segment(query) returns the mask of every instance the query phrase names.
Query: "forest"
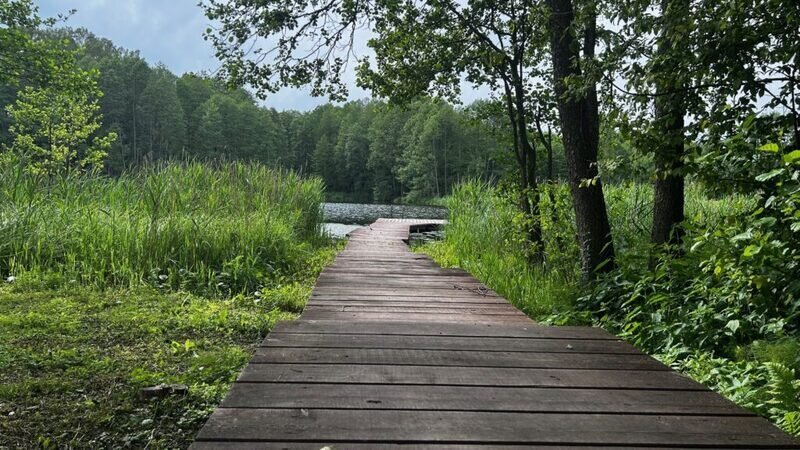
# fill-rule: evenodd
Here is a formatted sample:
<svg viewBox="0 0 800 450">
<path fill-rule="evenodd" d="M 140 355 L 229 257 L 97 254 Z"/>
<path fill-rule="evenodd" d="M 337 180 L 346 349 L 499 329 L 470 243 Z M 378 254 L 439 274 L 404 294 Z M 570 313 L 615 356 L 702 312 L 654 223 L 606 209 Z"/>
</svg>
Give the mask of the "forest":
<svg viewBox="0 0 800 450">
<path fill-rule="evenodd" d="M 300 314 L 319 274 L 344 244 L 323 232 L 321 202 L 340 201 L 447 205 L 449 216 L 443 239 L 414 247 L 443 266 L 463 268 L 541 325 L 599 326 L 792 434 L 800 436 L 800 57 L 800 4 L 794 0 L 603 0 L 344 2 L 204 0 L 199 6 L 211 24 L 204 35 L 222 66 L 216 72 L 178 74 L 83 28 L 69 28 L 69 17 L 43 18 L 32 0 L 0 0 L 0 277 L 0 443 L 0 447 L 186 447 L 275 323 Z M 331 102 L 308 112 L 265 108 L 261 100 L 286 87 L 303 87 Z M 188 387 L 186 396 L 143 402 L 139 390 L 164 383 Z M 460 100 L 467 84 L 487 90 L 487 97 L 464 105 Z M 350 74 L 372 98 L 359 100 L 348 96 Z M 352 46 L 366 30 L 369 55 L 356 58 Z"/>
<path fill-rule="evenodd" d="M 99 112 L 103 118 L 99 132 L 117 134 L 103 163 L 105 173 L 116 176 L 128 169 L 170 161 L 192 160 L 211 161 L 249 161 L 321 177 L 325 182 L 329 199 L 369 202 L 422 202 L 447 195 L 459 180 L 497 178 L 505 169 L 501 135 L 483 120 L 490 112 L 490 106 L 481 102 L 465 107 L 455 107 L 445 102 L 422 98 L 410 107 L 391 106 L 385 102 L 368 100 L 323 106 L 309 112 L 281 111 L 260 107 L 255 97 L 243 88 L 230 89 L 217 78 L 200 74 L 184 74 L 178 77 L 162 65 L 150 66 L 137 52 L 116 47 L 109 39 L 98 38 L 85 29 L 56 28 L 42 33 L 42 38 L 67 43 L 67 48 L 77 51 L 76 64 L 84 70 L 97 70 Z M 7 146 L 13 138 L 8 131 L 12 120 L 5 108 L 14 101 L 19 86 L 5 84 L 0 93 L 0 135 Z"/>
</svg>

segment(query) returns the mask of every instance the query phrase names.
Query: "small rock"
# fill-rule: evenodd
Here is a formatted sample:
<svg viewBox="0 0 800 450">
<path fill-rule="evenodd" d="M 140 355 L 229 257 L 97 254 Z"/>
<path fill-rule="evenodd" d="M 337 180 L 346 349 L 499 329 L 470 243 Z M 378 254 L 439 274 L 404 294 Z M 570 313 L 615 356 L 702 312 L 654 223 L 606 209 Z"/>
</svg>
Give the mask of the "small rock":
<svg viewBox="0 0 800 450">
<path fill-rule="evenodd" d="M 141 423 L 142 426 L 146 426 L 152 424 L 153 422 L 153 420 L 151 419 L 144 419 Z"/>
<path fill-rule="evenodd" d="M 8 417 L 13 417 L 17 414 L 13 411 L 12 411 L 8 413 Z"/>
<path fill-rule="evenodd" d="M 179 384 L 171 384 L 166 386 L 169 391 L 169 394 L 178 396 L 182 396 L 188 394 L 188 390 L 189 390 L 187 385 Z"/>
<path fill-rule="evenodd" d="M 147 400 L 157 398 L 164 398 L 168 396 L 182 396 L 188 394 L 188 386 L 180 384 L 160 384 L 160 385 L 149 387 L 139 389 L 139 397 L 144 400 Z"/>
<path fill-rule="evenodd" d="M 6 282 L 10 283 L 14 283 L 12 282 L 16 281 L 16 277 L 14 276 L 9 276 L 6 278 Z"/>
<path fill-rule="evenodd" d="M 147 387 L 139 389 L 139 397 L 144 400 L 166 397 L 167 393 L 162 384 L 157 386 Z"/>
</svg>

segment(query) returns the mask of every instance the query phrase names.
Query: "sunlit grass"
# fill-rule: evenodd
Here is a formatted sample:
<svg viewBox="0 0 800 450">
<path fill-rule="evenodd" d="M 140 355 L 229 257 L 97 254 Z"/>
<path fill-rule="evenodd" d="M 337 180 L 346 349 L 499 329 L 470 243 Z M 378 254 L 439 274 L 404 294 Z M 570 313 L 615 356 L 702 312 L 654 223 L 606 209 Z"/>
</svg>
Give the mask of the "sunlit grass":
<svg viewBox="0 0 800 450">
<path fill-rule="evenodd" d="M 52 178 L 43 178 L 28 174 L 21 165 L 8 164 L 0 167 L 0 276 L 16 276 L 27 271 L 60 273 L 66 279 L 97 286 L 136 286 L 143 282 L 164 287 L 219 291 L 224 293 L 253 292 L 265 281 L 296 273 L 313 253 L 314 246 L 323 242 L 320 229 L 323 188 L 318 179 L 303 179 L 292 173 L 273 170 L 258 165 L 226 164 L 214 169 L 196 162 L 183 165 L 164 165 L 114 179 L 100 176 L 69 175 Z"/>
<path fill-rule="evenodd" d="M 442 266 L 464 268 L 536 320 L 576 323 L 583 322 L 573 309 L 573 302 L 581 293 L 578 248 L 575 241 L 574 216 L 568 186 L 552 185 L 541 187 L 545 193 L 541 197 L 542 218 L 545 246 L 543 263 L 532 263 L 521 250 L 524 246 L 520 225 L 522 219 L 513 197 L 483 182 L 476 181 L 459 185 L 446 201 L 450 213 L 444 241 L 429 243 L 417 249 L 431 255 Z M 606 200 L 618 258 L 626 264 L 647 264 L 649 248 L 649 233 L 652 220 L 652 186 L 643 184 L 629 183 L 620 185 L 605 186 Z M 730 195 L 717 199 L 709 198 L 699 186 L 688 185 L 686 200 L 686 216 L 696 226 L 716 223 L 726 217 L 754 207 L 754 198 L 742 195 Z"/>
</svg>

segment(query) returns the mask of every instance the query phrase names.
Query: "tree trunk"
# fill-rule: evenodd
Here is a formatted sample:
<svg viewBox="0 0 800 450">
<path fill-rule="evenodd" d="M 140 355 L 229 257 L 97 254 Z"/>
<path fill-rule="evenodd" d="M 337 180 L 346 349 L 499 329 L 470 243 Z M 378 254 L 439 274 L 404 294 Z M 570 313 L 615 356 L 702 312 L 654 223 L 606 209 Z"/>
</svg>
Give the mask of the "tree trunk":
<svg viewBox="0 0 800 450">
<path fill-rule="evenodd" d="M 653 217 L 651 233 L 651 242 L 656 245 L 669 244 L 678 247 L 682 241 L 681 223 L 684 219 L 684 175 L 680 172 L 683 167 L 684 145 L 683 131 L 685 110 L 681 95 L 677 92 L 680 85 L 671 74 L 676 69 L 668 64 L 656 72 L 655 124 L 657 128 L 659 139 L 655 148 L 655 171 Z M 674 30 L 666 29 L 675 20 L 664 20 L 664 26 L 657 53 L 668 61 L 674 59 L 669 57 L 673 46 L 669 37 Z M 683 0 L 662 0 L 662 17 L 666 18 L 672 14 L 681 14 L 685 7 Z"/>
<path fill-rule="evenodd" d="M 544 246 L 540 216 L 539 199 L 539 192 L 537 176 L 537 157 L 535 149 L 528 136 L 528 124 L 524 98 L 525 95 L 523 81 L 520 76 L 513 76 L 514 98 L 518 135 L 520 143 L 520 150 L 524 156 L 521 169 L 525 174 L 524 179 L 528 182 L 523 187 L 522 197 L 527 206 L 527 211 L 530 222 L 528 226 L 528 238 L 533 251 L 529 254 L 534 261 L 541 261 L 544 250 Z"/>
<path fill-rule="evenodd" d="M 506 96 L 505 101 L 513 136 L 513 148 L 520 172 L 520 208 L 527 219 L 530 219 L 530 224 L 527 230 L 527 237 L 528 243 L 534 250 L 529 253 L 533 261 L 540 261 L 543 254 L 543 241 L 541 223 L 539 219 L 539 205 L 535 196 L 538 189 L 536 179 L 536 155 L 527 136 L 526 123 L 524 112 L 524 100 L 519 98 L 519 94 L 524 92 L 521 81 L 515 77 L 512 84 L 508 79 L 504 79 L 504 84 Z M 530 192 L 534 193 L 534 200 L 531 201 Z M 513 92 L 509 83 L 514 85 Z"/>
<path fill-rule="evenodd" d="M 564 79 L 571 76 L 579 79 L 581 75 L 579 47 L 572 33 L 574 14 L 572 0 L 547 0 L 551 8 L 550 23 L 551 51 L 553 64 L 554 86 L 559 111 L 569 178 L 576 218 L 577 238 L 581 253 L 582 273 L 585 282 L 594 279 L 598 274 L 612 270 L 615 266 L 615 256 L 609 221 L 601 183 L 598 177 L 597 161 L 599 141 L 599 120 L 596 91 L 593 87 L 586 90 L 582 97 L 576 97 L 572 92 L 568 97 Z M 593 26 L 587 26 L 584 47 L 584 51 L 590 58 L 593 54 L 594 36 Z"/>
</svg>

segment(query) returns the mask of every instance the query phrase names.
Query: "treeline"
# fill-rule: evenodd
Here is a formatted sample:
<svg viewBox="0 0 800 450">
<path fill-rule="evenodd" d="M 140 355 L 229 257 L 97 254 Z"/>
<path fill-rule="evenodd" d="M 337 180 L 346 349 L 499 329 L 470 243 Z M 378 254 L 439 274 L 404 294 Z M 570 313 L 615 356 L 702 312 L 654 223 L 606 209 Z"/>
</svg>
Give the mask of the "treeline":
<svg viewBox="0 0 800 450">
<path fill-rule="evenodd" d="M 213 77 L 190 73 L 177 76 L 162 65 L 151 66 L 135 51 L 126 50 L 84 29 L 61 28 L 38 31 L 48 38 L 65 42 L 78 51 L 78 64 L 85 69 L 98 71 L 97 85 L 103 94 L 99 101 L 103 132 L 117 134 L 104 164 L 107 174 L 114 175 L 158 161 L 180 159 L 256 161 L 268 165 L 323 177 L 331 199 L 386 202 L 399 201 L 418 202 L 448 194 L 456 183 L 467 178 L 492 179 L 506 172 L 511 154 L 505 141 L 506 131 L 496 127 L 492 103 L 482 102 L 458 109 L 445 102 L 424 98 L 402 107 L 375 101 L 356 101 L 337 106 L 328 104 L 309 112 L 281 111 L 259 106 L 254 97 L 244 89 L 231 89 Z M 13 102 L 20 86 L 4 85 L 0 91 L 0 123 L 3 143 L 9 144 L 10 119 L 5 107 Z"/>
</svg>

